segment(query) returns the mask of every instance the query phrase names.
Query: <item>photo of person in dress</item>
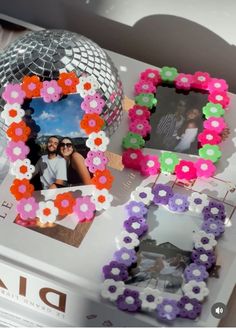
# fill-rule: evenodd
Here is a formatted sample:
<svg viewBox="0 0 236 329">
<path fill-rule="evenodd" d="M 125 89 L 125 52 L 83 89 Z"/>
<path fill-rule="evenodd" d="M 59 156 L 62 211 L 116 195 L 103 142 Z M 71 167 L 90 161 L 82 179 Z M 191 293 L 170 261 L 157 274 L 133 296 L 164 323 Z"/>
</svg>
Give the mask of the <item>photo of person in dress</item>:
<svg viewBox="0 0 236 329">
<path fill-rule="evenodd" d="M 62 158 L 66 160 L 67 174 L 67 183 L 69 186 L 86 185 L 91 184 L 91 177 L 89 172 L 85 164 L 85 160 L 83 156 L 78 152 L 76 150 L 72 139 L 68 137 L 65 137 L 61 139 L 61 140 L 58 147 L 59 153 L 59 154 Z"/>
<path fill-rule="evenodd" d="M 198 140 L 197 142 L 197 137 L 199 133 L 203 128 L 201 116 L 201 111 L 197 108 L 192 108 L 186 112 L 186 119 L 179 128 L 175 137 L 178 142 L 176 146 L 174 147 L 174 151 L 182 153 L 193 153 L 197 146 Z"/>
<path fill-rule="evenodd" d="M 152 127 L 150 138 L 146 143 L 145 147 L 156 149 L 189 154 L 198 155 L 198 144 L 197 137 L 203 128 L 203 121 L 202 108 L 207 102 L 207 95 L 199 92 L 191 91 L 187 94 L 185 94 L 178 92 L 173 88 L 160 86 L 157 91 L 157 95 L 156 96 L 158 101 L 156 110 L 150 118 L 150 123 Z"/>
</svg>

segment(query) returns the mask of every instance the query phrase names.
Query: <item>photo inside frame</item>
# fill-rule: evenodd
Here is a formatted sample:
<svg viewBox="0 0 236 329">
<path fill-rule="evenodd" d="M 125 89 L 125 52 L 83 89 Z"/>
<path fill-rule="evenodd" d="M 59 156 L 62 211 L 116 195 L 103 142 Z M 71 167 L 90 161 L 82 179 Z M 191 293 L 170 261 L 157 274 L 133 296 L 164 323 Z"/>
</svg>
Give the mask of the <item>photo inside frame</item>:
<svg viewBox="0 0 236 329">
<path fill-rule="evenodd" d="M 177 213 L 173 214 L 163 206 L 158 206 L 150 205 L 147 220 L 149 224 L 149 228 L 147 233 L 141 241 L 139 247 L 137 254 L 137 263 L 131 270 L 125 284 L 141 291 L 146 288 L 157 289 L 162 292 L 163 296 L 172 298 L 174 295 L 178 296 L 182 295 L 183 274 L 186 267 L 192 262 L 191 257 L 193 242 L 193 232 L 198 230 L 201 224 L 201 218 L 190 214 Z"/>
<path fill-rule="evenodd" d="M 207 93 L 195 92 L 197 91 L 184 92 L 176 91 L 174 87 L 160 86 L 157 89 L 156 97 L 158 101 L 155 112 L 150 116 L 150 123 L 152 128 L 149 140 L 146 142 L 145 147 L 155 149 L 188 154 L 198 155 L 198 143 L 197 136 L 203 129 L 203 123 L 204 119 L 202 113 L 202 107 L 206 105 L 208 97 Z"/>
<path fill-rule="evenodd" d="M 25 115 L 24 120 L 31 129 L 31 134 L 27 143 L 30 149 L 29 158 L 36 169 L 34 176 L 31 181 L 36 190 L 45 190 L 55 188 L 85 185 L 90 183 L 91 175 L 83 162 L 86 157 L 89 150 L 86 146 L 87 135 L 80 129 L 80 122 L 83 118 L 84 112 L 81 108 L 81 104 L 83 100 L 79 94 L 70 94 L 62 98 L 57 102 L 46 103 L 42 98 L 34 98 L 24 104 Z"/>
</svg>

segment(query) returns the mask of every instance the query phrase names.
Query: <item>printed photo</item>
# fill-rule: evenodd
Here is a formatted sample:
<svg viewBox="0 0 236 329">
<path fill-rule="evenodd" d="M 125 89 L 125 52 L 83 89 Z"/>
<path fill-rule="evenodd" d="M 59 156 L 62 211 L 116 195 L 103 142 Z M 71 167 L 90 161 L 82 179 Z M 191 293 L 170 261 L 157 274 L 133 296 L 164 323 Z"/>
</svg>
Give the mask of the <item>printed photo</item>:
<svg viewBox="0 0 236 329">
<path fill-rule="evenodd" d="M 84 185 L 90 184 L 91 176 L 84 162 L 89 149 L 85 145 L 87 137 L 80 127 L 80 122 L 84 114 L 81 108 L 82 99 L 79 94 L 72 94 L 62 98 L 59 102 L 45 103 L 42 98 L 34 98 L 28 103 L 24 104 L 26 114 L 24 118 L 25 122 L 31 129 L 31 134 L 27 144 L 30 148 L 30 152 L 28 156 L 35 168 L 34 176 L 31 181 L 36 190 L 44 190 L 64 187 Z"/>
<path fill-rule="evenodd" d="M 207 102 L 207 94 L 203 94 L 199 92 L 191 91 L 186 94 L 178 92 L 173 88 L 160 86 L 158 87 L 156 96 L 158 101 L 156 109 L 150 118 L 150 122 L 152 129 L 150 139 L 146 144 L 146 147 L 160 150 L 164 150 L 195 155 L 198 155 L 198 145 L 197 136 L 203 129 L 203 123 L 202 108 Z"/>
<path fill-rule="evenodd" d="M 137 267 L 133 268 L 130 276 L 126 283 L 127 284 L 143 288 L 148 288 L 157 289 L 163 292 L 175 294 L 182 294 L 181 289 L 183 281 L 182 275 L 186 266 L 191 263 L 191 252 L 182 250 L 168 242 L 157 245 L 156 241 L 151 239 L 145 239 L 147 240 L 142 240 L 138 254 L 138 258 Z"/>
</svg>

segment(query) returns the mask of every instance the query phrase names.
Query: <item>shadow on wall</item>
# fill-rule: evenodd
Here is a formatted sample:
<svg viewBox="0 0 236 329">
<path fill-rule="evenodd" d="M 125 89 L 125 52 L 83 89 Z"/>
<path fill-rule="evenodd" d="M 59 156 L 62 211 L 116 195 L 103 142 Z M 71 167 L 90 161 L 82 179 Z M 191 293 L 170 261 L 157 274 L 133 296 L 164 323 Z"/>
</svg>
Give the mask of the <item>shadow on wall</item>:
<svg viewBox="0 0 236 329">
<path fill-rule="evenodd" d="M 143 18 L 132 27 L 99 17 L 94 18 L 90 27 L 83 22 L 77 29 L 78 33 L 85 34 L 103 47 L 108 49 L 156 66 L 161 67 L 166 65 L 176 67 L 179 72 L 188 73 L 193 73 L 200 70 L 209 72 L 211 76 L 219 78 L 224 78 L 229 84 L 231 92 L 236 92 L 236 77 L 233 72 L 236 55 L 236 47 L 230 45 L 214 33 L 202 26 L 193 22 L 179 17 L 164 15 L 156 15 Z M 73 26 L 73 19 L 69 22 Z M 105 31 L 109 31 L 109 35 Z"/>
<path fill-rule="evenodd" d="M 169 15 L 155 15 L 146 17 L 137 22 L 133 27 L 128 26 L 91 13 L 79 2 L 59 0 L 53 1 L 42 0 L 32 4 L 27 0 L 21 0 L 22 5 L 20 9 L 17 5 L 19 1 L 13 0 L 4 1 L 2 12 L 46 28 L 54 28 L 70 30 L 84 35 L 90 38 L 96 42 L 102 47 L 116 52 L 159 67 L 166 66 L 175 66 L 179 72 L 188 73 L 193 73 L 198 70 L 207 71 L 214 77 L 223 78 L 227 80 L 230 86 L 230 91 L 236 93 L 236 77 L 232 71 L 236 56 L 236 47 L 230 45 L 217 35 L 206 28 L 198 24 L 183 18 Z"/>
</svg>

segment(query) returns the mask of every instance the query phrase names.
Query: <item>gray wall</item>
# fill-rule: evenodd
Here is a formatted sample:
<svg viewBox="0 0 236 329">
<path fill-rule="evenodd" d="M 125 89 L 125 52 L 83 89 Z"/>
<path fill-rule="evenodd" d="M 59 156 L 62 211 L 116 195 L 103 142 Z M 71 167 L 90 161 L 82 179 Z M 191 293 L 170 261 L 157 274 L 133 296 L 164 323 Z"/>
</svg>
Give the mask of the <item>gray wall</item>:
<svg viewBox="0 0 236 329">
<path fill-rule="evenodd" d="M 103 47 L 125 55 L 160 67 L 165 65 L 177 67 L 179 72 L 192 73 L 198 70 L 207 71 L 213 76 L 226 79 L 230 86 L 230 91 L 236 93 L 236 76 L 235 72 L 236 52 L 235 45 L 231 45 L 232 41 L 236 41 L 236 25 L 234 17 L 236 10 L 236 1 L 230 0 L 224 2 L 208 0 L 200 2 L 193 0 L 166 1 L 154 0 L 93 0 L 80 1 L 76 0 L 43 0 L 39 1 L 25 0 L 0 0 L 0 12 L 46 28 L 57 28 L 66 29 L 83 34 L 92 39 Z"/>
</svg>

